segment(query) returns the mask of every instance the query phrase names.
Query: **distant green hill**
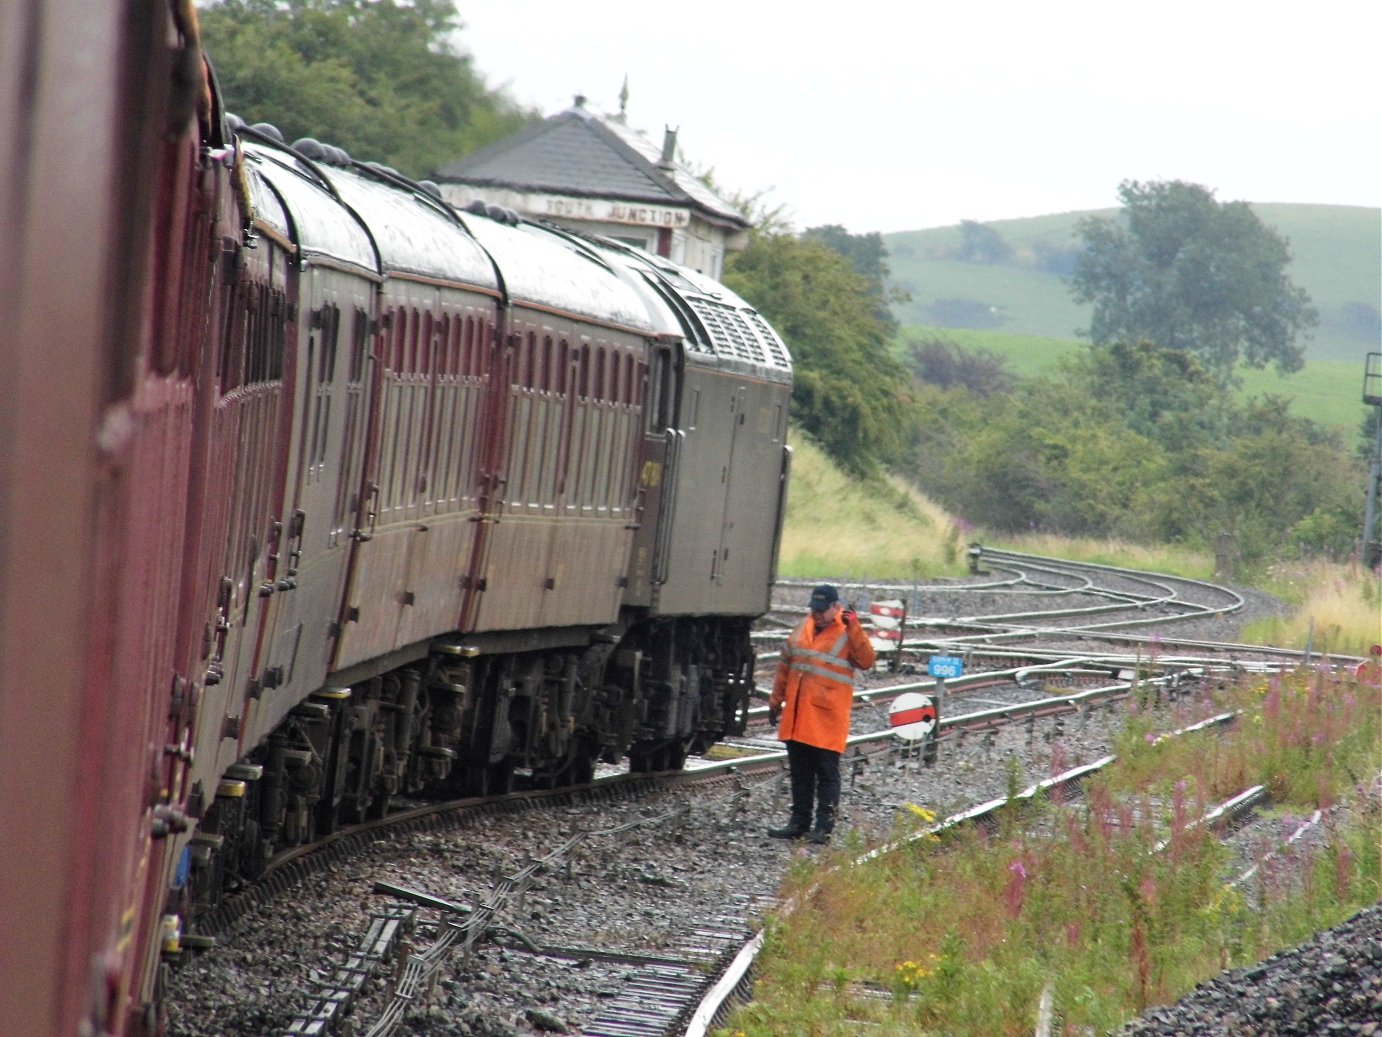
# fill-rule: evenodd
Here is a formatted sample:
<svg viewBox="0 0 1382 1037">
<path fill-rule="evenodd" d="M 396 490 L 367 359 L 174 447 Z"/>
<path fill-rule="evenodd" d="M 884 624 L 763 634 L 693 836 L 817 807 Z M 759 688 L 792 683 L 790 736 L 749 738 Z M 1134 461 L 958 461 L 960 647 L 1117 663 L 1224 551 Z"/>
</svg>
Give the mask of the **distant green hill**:
<svg viewBox="0 0 1382 1037">
<path fill-rule="evenodd" d="M 959 226 L 885 234 L 893 287 L 908 291 L 912 300 L 892 307 L 901 325 L 967 329 L 1055 339 L 1076 339 L 1089 322 L 1089 307 L 1076 304 L 1067 289 L 1079 243 L 1074 230 L 1079 219 L 1086 215 L 1113 216 L 1118 210 L 1098 210 L 987 223 L 998 257 L 989 263 L 959 260 L 965 238 Z M 1306 348 L 1306 361 L 1329 360 L 1357 363 L 1361 375 L 1364 354 L 1379 349 L 1379 293 L 1382 282 L 1382 211 L 1376 208 L 1285 204 L 1254 204 L 1260 218 L 1288 240 L 1294 258 L 1288 272 L 1292 280 L 1309 293 L 1322 320 Z"/>
</svg>

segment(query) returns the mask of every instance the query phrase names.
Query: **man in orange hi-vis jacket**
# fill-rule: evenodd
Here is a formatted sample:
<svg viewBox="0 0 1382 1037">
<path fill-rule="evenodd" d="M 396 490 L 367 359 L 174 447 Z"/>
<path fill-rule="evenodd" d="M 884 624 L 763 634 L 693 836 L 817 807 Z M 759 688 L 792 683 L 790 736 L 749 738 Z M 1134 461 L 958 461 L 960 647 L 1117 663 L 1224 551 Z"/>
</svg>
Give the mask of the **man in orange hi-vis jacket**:
<svg viewBox="0 0 1382 1037">
<path fill-rule="evenodd" d="M 780 722 L 778 736 L 787 745 L 792 795 L 791 817 L 785 827 L 768 831 L 773 838 L 795 839 L 805 836 L 815 843 L 827 843 L 832 832 L 841 789 L 839 764 L 849 730 L 855 670 L 872 667 L 877 654 L 852 611 L 843 610 L 834 586 L 822 585 L 812 590 L 809 616 L 789 637 L 780 658 L 769 703 L 770 721 Z"/>
</svg>

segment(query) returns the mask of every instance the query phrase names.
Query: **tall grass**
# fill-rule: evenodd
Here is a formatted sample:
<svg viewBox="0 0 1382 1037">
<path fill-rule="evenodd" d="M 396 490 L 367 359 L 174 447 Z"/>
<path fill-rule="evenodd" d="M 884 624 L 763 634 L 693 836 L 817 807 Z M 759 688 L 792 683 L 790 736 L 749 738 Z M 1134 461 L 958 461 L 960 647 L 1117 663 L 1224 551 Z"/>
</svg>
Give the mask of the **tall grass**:
<svg viewBox="0 0 1382 1037">
<path fill-rule="evenodd" d="M 792 435 L 794 452 L 786 521 L 779 561 L 780 574 L 791 577 L 834 577 L 852 580 L 926 578 L 962 574 L 966 530 L 939 507 L 899 480 L 890 478 L 863 484 L 843 474 L 813 442 L 799 434 Z"/>
<path fill-rule="evenodd" d="M 1047 534 L 1033 534 L 996 538 L 988 542 L 994 547 L 1079 561 L 1169 574 L 1194 579 L 1208 580 L 1212 578 L 1214 566 L 1212 557 L 1204 553 L 1175 545 L 1152 543 L 1137 544 L 1116 540 L 1072 539 Z"/>
<path fill-rule="evenodd" d="M 1103 540 L 1072 540 L 1048 535 L 1008 536 L 989 540 L 984 530 L 956 518 L 904 481 L 893 477 L 863 483 L 844 474 L 809 438 L 795 433 L 791 439 L 794 453 L 779 571 L 787 577 L 833 576 L 860 579 L 932 578 L 963 575 L 967 570 L 967 547 L 976 540 L 1013 550 L 1206 579 L 1213 573 L 1213 559 L 1206 554 L 1172 546 Z"/>
<path fill-rule="evenodd" d="M 1278 565 L 1268 574 L 1267 589 L 1296 607 L 1288 617 L 1262 620 L 1245 625 L 1242 635 L 1247 642 L 1310 650 L 1323 654 L 1366 655 L 1372 646 L 1382 641 L 1382 574 L 1368 571 L 1360 566 L 1317 562 L 1287 566 Z"/>
<path fill-rule="evenodd" d="M 1008 813 L 992 833 L 972 829 L 919 841 L 861 866 L 836 857 L 833 871 L 801 867 L 790 876 L 785 893 L 804 905 L 790 916 L 771 919 L 755 1001 L 737 1014 L 727 1032 L 752 1037 L 781 1034 L 879 1034 L 1026 1035 L 1032 1033 L 1042 992 L 1049 989 L 1065 1033 L 1107 1032 L 1154 1004 L 1171 1001 L 1222 968 L 1248 964 L 1346 917 L 1382 896 L 1382 865 L 1376 832 L 1380 817 L 1373 788 L 1382 737 L 1382 690 L 1306 671 L 1242 683 L 1195 707 L 1179 702 L 1173 716 L 1133 707 L 1114 768 L 1093 782 L 1079 805 L 1048 801 L 1031 814 Z M 1352 809 L 1331 815 L 1320 839 L 1283 855 L 1279 840 L 1264 840 L 1256 848 L 1256 884 L 1241 890 L 1224 882 L 1243 868 L 1215 836 L 1192 821 L 1210 805 L 1252 784 L 1268 785 L 1281 809 L 1303 813 L 1348 802 Z M 1226 737 L 1207 731 L 1178 739 L 1157 738 L 1157 731 L 1221 709 L 1241 710 L 1241 721 Z"/>
</svg>

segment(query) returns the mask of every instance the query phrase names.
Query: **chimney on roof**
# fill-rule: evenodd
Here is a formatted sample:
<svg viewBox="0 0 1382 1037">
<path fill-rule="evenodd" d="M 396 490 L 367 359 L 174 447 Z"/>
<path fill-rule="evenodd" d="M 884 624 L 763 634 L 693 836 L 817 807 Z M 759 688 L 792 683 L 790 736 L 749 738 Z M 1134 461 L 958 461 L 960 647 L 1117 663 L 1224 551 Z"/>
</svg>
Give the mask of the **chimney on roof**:
<svg viewBox="0 0 1382 1037">
<path fill-rule="evenodd" d="M 581 94 L 576 94 L 573 98 L 574 107 L 578 109 L 584 109 L 587 98 Z"/>
<path fill-rule="evenodd" d="M 658 163 L 659 168 L 669 170 L 674 169 L 674 160 L 678 130 L 668 127 L 664 127 L 664 139 L 661 153 Z"/>
</svg>

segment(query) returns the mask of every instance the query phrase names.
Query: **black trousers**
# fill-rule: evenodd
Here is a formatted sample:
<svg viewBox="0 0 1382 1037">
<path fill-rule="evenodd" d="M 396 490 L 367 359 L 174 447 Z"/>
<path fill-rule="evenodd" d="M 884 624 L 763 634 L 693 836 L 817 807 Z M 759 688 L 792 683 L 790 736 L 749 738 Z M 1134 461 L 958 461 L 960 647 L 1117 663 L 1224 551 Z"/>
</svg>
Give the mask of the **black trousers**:
<svg viewBox="0 0 1382 1037">
<path fill-rule="evenodd" d="M 841 753 L 794 741 L 786 741 L 790 774 L 792 805 L 790 827 L 804 831 L 811 826 L 814 804 L 814 830 L 827 834 L 832 832 L 841 791 L 840 766 Z"/>
</svg>

